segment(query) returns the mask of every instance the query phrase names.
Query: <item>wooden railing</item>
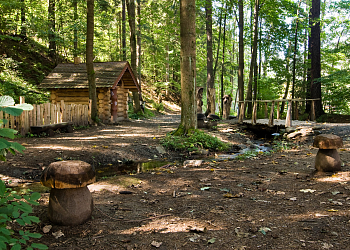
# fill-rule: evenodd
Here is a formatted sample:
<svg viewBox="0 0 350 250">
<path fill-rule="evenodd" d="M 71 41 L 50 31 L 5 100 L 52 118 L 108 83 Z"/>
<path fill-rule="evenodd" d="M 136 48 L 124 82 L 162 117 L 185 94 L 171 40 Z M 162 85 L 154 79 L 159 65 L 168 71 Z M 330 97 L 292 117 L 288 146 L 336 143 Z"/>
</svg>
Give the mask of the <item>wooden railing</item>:
<svg viewBox="0 0 350 250">
<path fill-rule="evenodd" d="M 30 126 L 39 126 L 44 125 L 55 124 L 65 122 L 71 122 L 75 126 L 85 126 L 91 123 L 91 115 L 89 105 L 75 104 L 65 104 L 63 100 L 59 103 L 55 104 L 48 103 L 42 104 L 33 104 L 33 110 L 29 111 L 23 111 L 22 115 L 17 117 L 4 113 L 0 110 L 0 119 L 6 119 L 9 121 L 3 127 L 8 128 L 14 129 L 20 132 L 23 136 L 29 132 L 30 132 Z M 24 99 L 22 96 L 20 99 L 20 103 L 24 103 Z"/>
<path fill-rule="evenodd" d="M 258 103 L 263 103 L 264 109 L 265 118 L 269 118 L 268 126 L 274 126 L 274 120 L 275 106 L 278 107 L 276 111 L 277 115 L 276 119 L 280 119 L 280 103 L 287 102 L 288 104 L 286 116 L 285 127 L 292 127 L 292 114 L 295 113 L 295 119 L 298 119 L 298 102 L 304 102 L 311 101 L 310 121 L 315 121 L 315 101 L 320 99 L 278 99 L 276 100 L 263 100 L 249 101 L 247 100 L 239 102 L 239 123 L 243 123 L 245 112 L 245 108 L 247 103 L 251 102 L 253 104 L 252 115 L 252 119 L 251 123 L 254 125 L 256 124 L 257 116 L 257 109 Z M 270 108 L 270 113 L 268 113 L 268 103 L 271 103 Z M 294 112 L 292 112 L 292 106 L 294 106 Z M 294 101 L 294 105 L 292 105 Z"/>
</svg>

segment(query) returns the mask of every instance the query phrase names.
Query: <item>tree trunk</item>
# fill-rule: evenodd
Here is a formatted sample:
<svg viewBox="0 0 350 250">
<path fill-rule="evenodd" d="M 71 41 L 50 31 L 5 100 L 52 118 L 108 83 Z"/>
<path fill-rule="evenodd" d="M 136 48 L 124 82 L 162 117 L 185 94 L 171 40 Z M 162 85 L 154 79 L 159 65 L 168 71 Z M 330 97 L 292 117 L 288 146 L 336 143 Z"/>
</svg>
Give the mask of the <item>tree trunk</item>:
<svg viewBox="0 0 350 250">
<path fill-rule="evenodd" d="M 322 105 L 321 94 L 321 83 L 319 78 L 321 77 L 321 57 L 320 46 L 321 48 L 320 39 L 320 0 L 312 0 L 312 5 L 311 9 L 310 16 L 311 36 L 309 38 L 310 42 L 310 46 L 311 52 L 310 50 L 311 59 L 310 82 L 310 93 L 312 99 L 320 99 L 315 102 L 315 112 L 316 118 L 320 116 L 324 113 Z"/>
<path fill-rule="evenodd" d="M 137 80 L 137 73 L 136 56 L 137 58 L 136 44 L 135 19 L 136 21 L 135 10 L 135 0 L 127 0 L 127 6 L 128 16 L 130 31 L 130 42 L 131 62 L 131 67 L 136 78 Z M 139 93 L 136 91 L 133 92 L 134 109 L 134 113 L 136 113 L 141 112 L 140 101 Z"/>
<path fill-rule="evenodd" d="M 78 55 L 78 26 L 77 28 L 78 20 L 78 13 L 77 4 L 78 0 L 73 0 L 74 16 L 73 14 L 74 24 L 74 40 L 73 42 L 74 48 L 73 52 L 74 56 L 75 59 Z"/>
<path fill-rule="evenodd" d="M 137 14 L 138 18 L 137 35 L 137 46 L 138 50 L 137 55 L 138 60 L 137 61 L 137 66 L 138 72 L 137 70 L 138 78 L 138 82 L 141 89 L 141 1 L 139 0 L 137 0 Z"/>
<path fill-rule="evenodd" d="M 21 0 L 21 27 L 20 34 L 22 37 L 26 37 L 27 30 L 26 21 L 26 11 L 25 0 Z"/>
<path fill-rule="evenodd" d="M 221 114 L 220 112 L 221 118 L 223 115 L 223 111 L 224 99 L 223 101 L 224 93 L 224 72 L 225 50 L 225 46 L 226 24 L 226 16 L 227 18 L 226 7 L 225 10 L 224 25 L 223 30 L 224 28 L 223 41 L 222 59 L 222 64 L 221 81 Z"/>
<path fill-rule="evenodd" d="M 55 0 L 49 0 L 48 13 L 48 31 L 49 49 L 49 56 L 55 60 L 56 63 L 56 45 L 55 26 Z"/>
<path fill-rule="evenodd" d="M 212 32 L 212 0 L 207 0 L 206 3 L 205 10 L 206 8 L 206 23 L 207 45 L 207 83 L 206 81 L 207 89 L 207 109 L 205 114 L 207 115 L 211 113 L 215 114 L 215 89 L 214 82 L 213 61 L 213 53 Z"/>
<path fill-rule="evenodd" d="M 125 0 L 122 0 L 122 49 L 123 55 L 122 60 L 125 61 L 127 60 L 126 53 L 126 25 L 125 27 L 126 19 L 126 15 L 125 4 Z"/>
<path fill-rule="evenodd" d="M 286 77 L 287 75 L 286 82 L 286 86 L 283 98 L 281 99 L 285 99 L 287 98 L 290 86 L 290 72 L 289 74 L 290 65 L 289 67 L 290 61 L 290 56 L 291 46 L 291 42 L 289 42 L 287 53 L 286 64 Z M 280 110 L 280 113 L 283 114 L 284 110 L 285 102 L 282 102 Z"/>
<path fill-rule="evenodd" d="M 257 58 L 257 54 L 258 34 L 258 27 L 259 7 L 259 0 L 255 0 L 254 15 L 253 33 L 252 50 L 252 54 L 251 59 L 249 76 L 247 93 L 246 96 L 246 100 L 252 101 L 252 87 L 254 75 L 254 69 L 256 64 Z M 252 102 L 248 102 L 247 108 L 248 106 L 247 113 L 250 117 L 252 113 Z"/>
<path fill-rule="evenodd" d="M 180 135 L 186 135 L 190 130 L 198 128 L 197 127 L 196 102 L 195 97 L 196 75 L 196 30 L 195 28 L 196 14 L 195 0 L 180 0 L 180 31 L 181 53 L 180 62 L 181 60 L 181 122 L 175 134 Z"/>
<path fill-rule="evenodd" d="M 239 20 L 238 24 L 239 28 L 239 62 L 238 79 L 239 103 L 240 101 L 239 106 L 244 105 L 242 102 L 244 101 L 244 39 L 243 35 L 244 29 L 244 15 L 243 4 L 244 4 L 243 0 L 239 0 L 238 2 L 239 6 Z M 244 118 L 244 109 L 240 109 L 239 117 L 242 119 Z"/>
<path fill-rule="evenodd" d="M 95 80 L 95 73 L 93 63 L 93 51 L 94 29 L 94 0 L 87 0 L 87 21 L 86 54 L 86 65 L 88 78 L 89 90 L 89 98 L 91 101 L 91 117 L 95 122 L 98 120 L 97 105 L 96 85 Z"/>
</svg>

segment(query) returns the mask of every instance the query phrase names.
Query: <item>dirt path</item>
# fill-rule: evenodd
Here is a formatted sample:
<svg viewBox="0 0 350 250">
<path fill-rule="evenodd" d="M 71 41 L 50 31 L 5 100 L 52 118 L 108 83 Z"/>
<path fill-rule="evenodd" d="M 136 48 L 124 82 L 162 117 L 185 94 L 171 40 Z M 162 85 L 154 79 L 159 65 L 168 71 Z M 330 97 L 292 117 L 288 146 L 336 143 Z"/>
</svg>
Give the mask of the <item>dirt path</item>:
<svg viewBox="0 0 350 250">
<path fill-rule="evenodd" d="M 310 146 L 314 136 L 308 136 L 306 140 L 296 141 L 283 151 L 268 155 L 259 154 L 248 159 L 218 162 L 214 159 L 205 161 L 198 167 L 184 167 L 180 164 L 167 164 L 157 169 L 145 170 L 135 175 L 126 174 L 109 177 L 110 169 L 114 167 L 116 171 L 125 163 L 144 161 L 151 159 L 171 161 L 178 159 L 186 159 L 187 156 L 172 152 L 161 155 L 156 148 L 160 144 L 159 140 L 165 133 L 177 128 L 179 116 L 174 115 L 160 117 L 145 121 L 136 121 L 123 123 L 117 126 L 102 126 L 76 131 L 71 134 L 58 134 L 51 138 L 22 138 L 18 140 L 28 147 L 24 156 L 10 157 L 8 162 L 0 163 L 1 179 L 12 179 L 14 183 L 36 181 L 40 175 L 42 168 L 55 160 L 66 159 L 81 159 L 94 165 L 99 173 L 98 182 L 89 186 L 93 194 L 95 208 L 92 219 L 84 224 L 76 227 L 53 226 L 50 232 L 45 234 L 39 241 L 46 244 L 52 249 L 217 249 L 347 249 L 350 236 L 348 229 L 350 218 L 350 156 L 349 152 L 350 142 L 349 133 L 343 131 L 347 128 L 340 127 L 335 131 L 341 134 L 344 140 L 344 148 L 339 152 L 344 163 L 342 171 L 336 174 L 315 174 L 313 165 L 317 150 Z M 246 145 L 253 137 L 235 124 L 220 124 L 218 132 L 210 132 L 237 145 Z M 42 228 L 50 223 L 47 218 L 48 193 L 43 191 L 40 206 L 35 208 L 35 214 L 40 217 L 41 223 L 30 229 L 42 233 Z M 56 238 L 51 234 L 59 231 L 63 232 L 63 236 Z M 124 190 L 131 191 L 131 194 L 119 194 Z"/>
</svg>

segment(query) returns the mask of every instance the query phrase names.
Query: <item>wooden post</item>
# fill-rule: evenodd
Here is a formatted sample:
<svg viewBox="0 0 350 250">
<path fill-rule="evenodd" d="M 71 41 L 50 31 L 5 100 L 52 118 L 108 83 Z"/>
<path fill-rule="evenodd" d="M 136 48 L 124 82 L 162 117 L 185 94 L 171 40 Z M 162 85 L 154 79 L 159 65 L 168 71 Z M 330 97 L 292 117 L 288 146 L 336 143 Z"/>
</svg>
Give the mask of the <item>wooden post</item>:
<svg viewBox="0 0 350 250">
<path fill-rule="evenodd" d="M 65 105 L 64 100 L 61 100 L 61 109 L 57 111 L 60 112 L 61 112 L 61 117 L 62 121 L 60 122 L 66 122 L 66 116 Z"/>
<path fill-rule="evenodd" d="M 276 119 L 280 119 L 280 103 L 281 102 L 277 101 L 277 115 Z"/>
<path fill-rule="evenodd" d="M 310 119 L 311 121 L 315 121 L 315 100 L 312 100 L 311 107 Z"/>
<path fill-rule="evenodd" d="M 272 101 L 271 106 L 270 114 L 269 119 L 268 126 L 270 126 L 270 127 L 274 125 L 274 101 Z"/>
<path fill-rule="evenodd" d="M 257 116 L 257 103 L 258 102 L 254 101 L 252 115 L 252 124 L 254 125 L 256 124 Z"/>
<path fill-rule="evenodd" d="M 264 102 L 264 104 L 265 110 L 264 108 L 265 119 L 268 118 L 268 107 L 267 102 Z"/>
<path fill-rule="evenodd" d="M 290 99 L 288 102 L 288 106 L 286 120 L 285 125 L 286 129 L 287 127 L 291 127 L 292 125 L 292 117 L 291 119 L 292 113 L 292 102 Z"/>
<path fill-rule="evenodd" d="M 297 101 L 295 101 L 295 107 L 294 112 L 295 116 L 294 114 L 295 118 L 295 120 L 298 120 L 299 118 L 298 106 L 299 102 Z"/>
<path fill-rule="evenodd" d="M 19 131 L 22 136 L 26 135 L 25 134 L 25 116 L 24 112 L 23 112 L 20 117 L 20 124 L 19 122 L 20 126 Z M 20 104 L 26 103 L 25 102 L 25 97 L 21 96 L 20 97 Z"/>
</svg>

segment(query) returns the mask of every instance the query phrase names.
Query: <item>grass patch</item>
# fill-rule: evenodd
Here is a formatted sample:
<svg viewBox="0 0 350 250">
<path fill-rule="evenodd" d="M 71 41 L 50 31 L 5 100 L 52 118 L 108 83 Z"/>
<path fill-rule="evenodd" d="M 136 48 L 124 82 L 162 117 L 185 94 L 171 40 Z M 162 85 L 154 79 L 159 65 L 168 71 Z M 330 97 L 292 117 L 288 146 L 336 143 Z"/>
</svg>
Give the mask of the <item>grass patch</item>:
<svg viewBox="0 0 350 250">
<path fill-rule="evenodd" d="M 136 185 L 141 183 L 142 182 L 140 179 L 130 176 L 126 176 L 126 175 L 124 176 L 114 176 L 106 179 L 106 181 L 110 184 L 117 185 L 126 188 L 131 186 L 132 185 Z"/>
<path fill-rule="evenodd" d="M 171 150 L 178 151 L 187 151 L 191 152 L 200 149 L 208 149 L 212 151 L 225 151 L 229 149 L 230 145 L 222 141 L 216 137 L 209 135 L 204 132 L 200 130 L 194 130 L 188 134 L 184 136 L 177 136 L 169 134 L 161 140 L 162 145 L 167 148 Z"/>
</svg>

